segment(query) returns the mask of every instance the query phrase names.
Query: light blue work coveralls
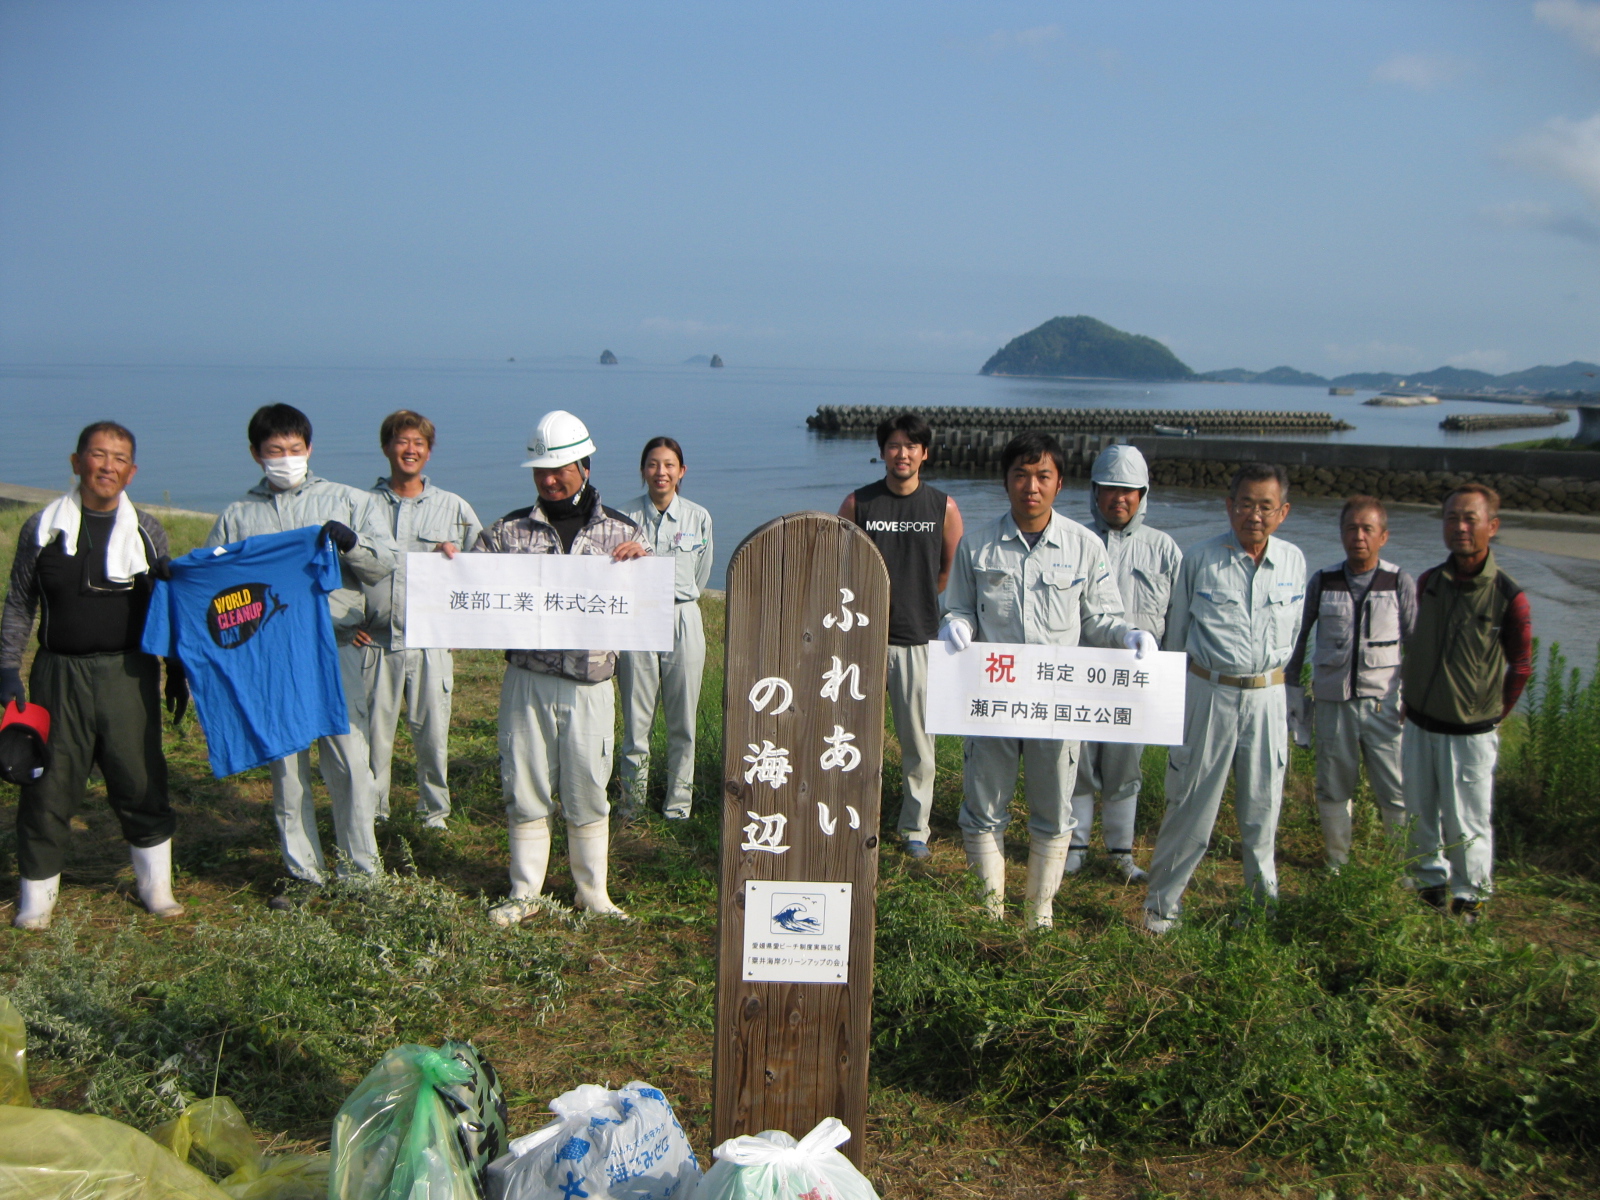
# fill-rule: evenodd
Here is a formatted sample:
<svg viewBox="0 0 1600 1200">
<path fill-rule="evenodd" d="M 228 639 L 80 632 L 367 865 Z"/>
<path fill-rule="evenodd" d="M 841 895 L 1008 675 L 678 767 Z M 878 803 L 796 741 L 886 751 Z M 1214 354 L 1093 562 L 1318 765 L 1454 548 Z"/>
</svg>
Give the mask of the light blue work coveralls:
<svg viewBox="0 0 1600 1200">
<path fill-rule="evenodd" d="M 470 549 L 482 528 L 474 509 L 460 496 L 436 487 L 424 477 L 421 495 L 401 498 L 390 489 L 388 478 L 380 478 L 371 490 L 398 551 L 398 564 L 391 577 L 364 588 L 368 610 L 362 627 L 374 644 L 363 648 L 363 675 L 368 694 L 370 763 L 377 790 L 377 819 L 388 818 L 393 747 L 403 701 L 415 753 L 419 814 L 428 826 L 443 827 L 451 809 L 448 785 L 448 736 L 452 709 L 453 659 L 448 648 L 409 649 L 404 642 L 407 552 L 432 552 L 443 542 Z"/>
<path fill-rule="evenodd" d="M 1105 546 L 1085 528 L 1055 512 L 1037 544 L 1030 549 L 1009 512 L 980 528 L 968 530 L 958 547 L 945 595 L 945 620 L 962 619 L 973 628 L 973 641 L 1123 648 L 1129 626 L 1123 618 L 1123 604 L 1107 561 Z M 1071 800 L 1079 743 L 1074 740 L 968 737 L 964 744 L 964 801 L 957 824 L 969 833 L 1000 833 L 1006 828 L 1020 760 L 1030 815 L 1029 834 L 1044 843 L 1067 838 L 1073 829 Z"/>
<path fill-rule="evenodd" d="M 1276 898 L 1275 842 L 1287 756 L 1286 706 L 1282 672 L 1294 649 L 1301 621 L 1307 569 L 1299 548 L 1272 536 L 1258 565 L 1229 532 L 1185 550 L 1169 613 L 1164 649 L 1188 654 L 1184 745 L 1169 750 L 1166 809 L 1151 862 L 1145 907 L 1161 919 L 1176 919 L 1188 881 L 1206 853 L 1230 770 L 1234 776 L 1245 886 L 1260 900 Z"/>
<path fill-rule="evenodd" d="M 697 600 L 710 579 L 714 554 L 712 520 L 707 509 L 677 494 L 662 512 L 645 493 L 619 509 L 639 526 L 639 539 L 656 555 L 672 555 L 675 565 L 675 621 L 673 650 L 665 652 L 631 651 L 620 654 L 617 673 L 624 719 L 624 735 L 619 767 L 624 804 L 642 803 L 648 780 L 651 730 L 659 698 L 667 733 L 667 778 L 663 814 L 671 818 L 689 817 L 693 796 L 698 707 L 706 651 L 702 619 Z"/>
<path fill-rule="evenodd" d="M 344 586 L 328 594 L 350 724 L 347 734 L 319 738 L 320 769 L 332 803 L 336 842 L 344 857 L 338 870 L 373 873 L 380 869 L 375 832 L 377 789 L 369 764 L 367 691 L 361 668 L 363 651 L 350 642 L 365 616 L 365 600 L 360 586 L 378 584 L 394 570 L 398 557 L 381 512 L 371 494 L 309 474 L 299 486 L 275 493 L 265 479 L 222 512 L 204 542 L 207 549 L 255 536 L 321 525 L 333 519 L 351 528 L 359 538 L 356 548 L 340 555 Z M 316 826 L 308 748 L 271 764 L 274 815 L 285 865 L 294 878 L 321 884 L 327 869 Z"/>
<path fill-rule="evenodd" d="M 1129 624 L 1152 634 L 1159 642 L 1164 636 L 1169 603 L 1183 554 L 1171 536 L 1144 524 L 1149 499 L 1147 490 L 1134 516 L 1122 530 L 1111 530 L 1100 513 L 1091 484 L 1089 500 L 1091 527 L 1104 543 Z M 1100 795 L 1102 845 L 1111 853 L 1132 853 L 1138 798 L 1142 783 L 1142 744 L 1084 742 L 1081 749 L 1072 801 L 1074 818 L 1073 849 L 1087 849 L 1093 824 L 1096 792 Z"/>
</svg>

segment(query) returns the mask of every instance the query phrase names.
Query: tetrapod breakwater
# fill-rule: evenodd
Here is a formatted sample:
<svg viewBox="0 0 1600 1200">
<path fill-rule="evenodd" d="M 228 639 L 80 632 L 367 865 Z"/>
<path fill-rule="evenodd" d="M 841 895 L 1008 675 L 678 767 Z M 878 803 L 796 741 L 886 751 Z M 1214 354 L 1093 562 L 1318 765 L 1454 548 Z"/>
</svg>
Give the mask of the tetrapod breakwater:
<svg viewBox="0 0 1600 1200">
<path fill-rule="evenodd" d="M 1297 434 L 1344 431 L 1355 427 L 1324 412 L 1231 410 L 1155 410 L 1126 408 L 1070 409 L 1040 407 L 929 406 L 918 410 L 938 435 L 943 432 L 972 431 L 991 436 L 1040 430 L 1057 434 L 1153 434 L 1165 429 L 1193 430 L 1196 434 Z M 806 420 L 808 428 L 818 432 L 870 437 L 882 421 L 907 410 L 891 406 L 822 406 Z"/>
<path fill-rule="evenodd" d="M 1475 415 L 1456 414 L 1445 418 L 1440 422 L 1440 429 L 1462 432 L 1470 432 L 1553 426 L 1567 422 L 1570 418 L 1568 410 L 1544 413 Z"/>
</svg>

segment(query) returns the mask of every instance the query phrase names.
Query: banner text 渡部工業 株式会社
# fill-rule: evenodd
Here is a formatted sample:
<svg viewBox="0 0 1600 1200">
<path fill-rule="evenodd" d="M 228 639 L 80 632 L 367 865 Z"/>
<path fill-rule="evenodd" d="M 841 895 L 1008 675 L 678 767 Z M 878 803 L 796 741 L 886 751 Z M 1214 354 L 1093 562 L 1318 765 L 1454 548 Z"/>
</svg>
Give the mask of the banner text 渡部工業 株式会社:
<svg viewBox="0 0 1600 1200">
<path fill-rule="evenodd" d="M 538 650 L 669 651 L 673 648 L 675 588 L 673 559 L 650 556 L 618 563 L 602 555 L 508 554 L 469 553 L 450 558 L 431 553 L 410 553 L 406 563 L 406 643 L 413 648 L 435 647 Z"/>
</svg>

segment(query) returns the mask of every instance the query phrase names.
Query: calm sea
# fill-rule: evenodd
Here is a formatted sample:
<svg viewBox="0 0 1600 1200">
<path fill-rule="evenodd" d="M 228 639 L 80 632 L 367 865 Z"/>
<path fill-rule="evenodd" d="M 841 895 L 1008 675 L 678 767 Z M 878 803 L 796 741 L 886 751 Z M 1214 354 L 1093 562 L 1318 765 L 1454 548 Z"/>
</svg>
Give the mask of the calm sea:
<svg viewBox="0 0 1600 1200">
<path fill-rule="evenodd" d="M 872 440 L 822 438 L 805 430 L 805 418 L 821 404 L 1289 409 L 1327 411 L 1356 425 L 1355 431 L 1325 437 L 1359 443 L 1489 445 L 1515 439 L 1519 433 L 1446 434 L 1437 425 L 1450 412 L 1499 412 L 1499 407 L 1461 401 L 1413 409 L 1377 409 L 1313 388 L 1248 385 L 1079 383 L 919 372 L 646 365 L 555 362 L 338 367 L 0 366 L 0 410 L 8 414 L 0 447 L 0 482 L 64 488 L 69 480 L 66 460 L 79 427 L 107 417 L 128 425 L 138 436 L 140 472 L 131 491 L 135 499 L 215 512 L 259 480 L 244 435 L 249 414 L 262 403 L 285 401 L 306 410 L 315 428 L 313 468 L 325 477 L 367 487 L 387 468 L 377 445 L 381 417 L 400 406 L 426 413 L 440 428 L 430 474 L 437 483 L 467 497 L 486 521 L 532 501 L 531 475 L 518 469 L 531 425 L 549 408 L 566 408 L 586 420 L 599 447 L 593 480 L 612 503 L 643 491 L 637 472 L 639 449 L 650 436 L 669 433 L 684 445 L 689 472 L 683 489 L 714 515 L 717 546 L 716 583 L 740 538 L 770 517 L 801 510 L 835 511 L 847 491 L 882 475 Z M 1499 558 L 1531 594 L 1540 639 L 1561 641 L 1588 667 L 1597 635 L 1590 599 L 1600 586 L 1600 564 L 1504 548 Z M 1222 529 L 1221 506 L 1215 495 L 1170 491 L 1153 496 L 1151 520 L 1186 545 Z M 1313 567 L 1338 560 L 1335 502 L 1298 502 L 1281 534 L 1300 545 Z M 1437 521 L 1421 512 L 1396 512 L 1388 556 L 1414 572 L 1443 558 Z M 971 522 L 998 515 L 1006 504 L 997 480 L 941 480 Z M 1057 505 L 1067 517 L 1085 513 L 1086 492 L 1072 486 Z"/>
</svg>

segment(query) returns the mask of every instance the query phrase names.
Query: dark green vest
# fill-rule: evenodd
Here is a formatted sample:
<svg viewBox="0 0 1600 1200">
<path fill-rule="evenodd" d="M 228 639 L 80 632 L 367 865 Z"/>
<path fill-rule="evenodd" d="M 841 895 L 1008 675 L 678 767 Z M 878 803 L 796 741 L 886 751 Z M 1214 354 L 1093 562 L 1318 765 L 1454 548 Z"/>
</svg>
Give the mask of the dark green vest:
<svg viewBox="0 0 1600 1200">
<path fill-rule="evenodd" d="M 1468 580 L 1457 580 L 1451 559 L 1431 571 L 1420 588 L 1415 632 L 1405 645 L 1402 672 L 1402 695 L 1407 710 L 1444 725 L 1462 727 L 1458 732 L 1480 732 L 1493 727 L 1502 717 L 1506 661 L 1499 637 L 1508 607 L 1522 589 L 1498 568 L 1491 549 L 1481 572 Z"/>
</svg>

